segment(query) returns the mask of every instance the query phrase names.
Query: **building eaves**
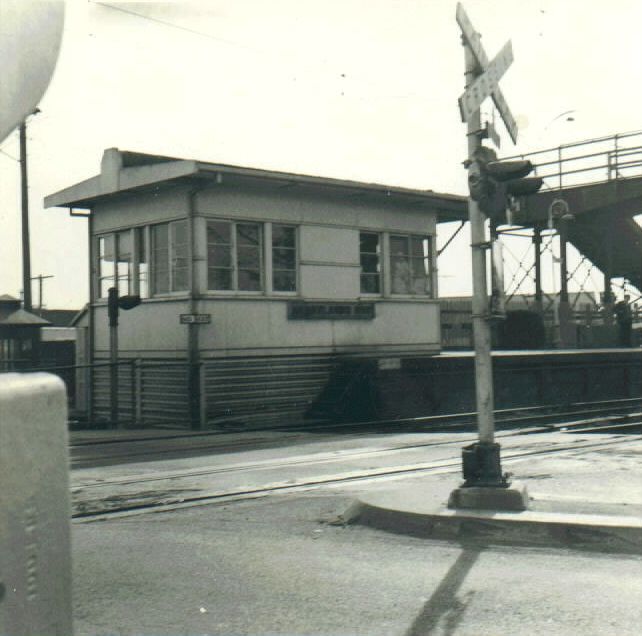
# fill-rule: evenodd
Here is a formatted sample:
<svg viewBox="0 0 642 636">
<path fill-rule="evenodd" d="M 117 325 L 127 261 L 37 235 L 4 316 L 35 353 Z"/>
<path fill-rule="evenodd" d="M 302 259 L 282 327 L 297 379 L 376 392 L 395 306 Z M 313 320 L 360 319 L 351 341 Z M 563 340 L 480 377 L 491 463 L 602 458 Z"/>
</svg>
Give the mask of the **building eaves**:
<svg viewBox="0 0 642 636">
<path fill-rule="evenodd" d="M 458 195 L 440 193 L 430 190 L 421 190 L 346 180 L 214 163 L 109 149 L 105 151 L 101 174 L 51 195 L 45 198 L 45 207 L 66 207 L 89 208 L 104 198 L 153 187 L 159 187 L 195 179 L 227 183 L 267 185 L 273 187 L 299 187 L 327 192 L 333 191 L 349 196 L 369 196 L 375 198 L 389 198 L 412 205 L 428 206 L 438 214 L 440 221 L 467 219 L 466 198 Z"/>
</svg>

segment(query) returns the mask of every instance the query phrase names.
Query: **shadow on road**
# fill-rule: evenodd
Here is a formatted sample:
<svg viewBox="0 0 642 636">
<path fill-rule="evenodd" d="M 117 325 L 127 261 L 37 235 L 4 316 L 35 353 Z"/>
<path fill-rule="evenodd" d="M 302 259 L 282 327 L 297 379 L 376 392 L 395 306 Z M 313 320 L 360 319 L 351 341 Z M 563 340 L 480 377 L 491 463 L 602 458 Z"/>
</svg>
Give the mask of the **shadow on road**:
<svg viewBox="0 0 642 636">
<path fill-rule="evenodd" d="M 457 598 L 457 593 L 469 572 L 476 562 L 482 550 L 480 547 L 464 547 L 462 552 L 450 568 L 446 575 L 425 605 L 404 636 L 428 636 L 432 633 L 443 618 L 443 626 L 441 633 L 445 636 L 453 635 L 474 593 L 473 591 L 468 592 L 461 598 Z"/>
</svg>

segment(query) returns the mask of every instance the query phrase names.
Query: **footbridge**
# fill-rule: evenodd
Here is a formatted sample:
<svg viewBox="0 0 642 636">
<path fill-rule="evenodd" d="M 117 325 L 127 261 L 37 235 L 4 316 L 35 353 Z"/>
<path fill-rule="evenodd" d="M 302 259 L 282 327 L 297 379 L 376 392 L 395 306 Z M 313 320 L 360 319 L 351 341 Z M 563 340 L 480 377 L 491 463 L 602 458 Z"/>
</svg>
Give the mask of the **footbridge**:
<svg viewBox="0 0 642 636">
<path fill-rule="evenodd" d="M 612 278 L 621 278 L 642 291 L 642 228 L 633 217 L 642 214 L 642 130 L 572 143 L 519 156 L 531 160 L 536 167 L 535 174 L 544 178 L 543 190 L 521 202 L 520 209 L 515 213 L 514 223 L 534 229 L 535 235 L 546 229 L 557 229 L 563 242 L 567 241 L 604 273 L 606 299 L 611 295 L 610 282 Z"/>
</svg>

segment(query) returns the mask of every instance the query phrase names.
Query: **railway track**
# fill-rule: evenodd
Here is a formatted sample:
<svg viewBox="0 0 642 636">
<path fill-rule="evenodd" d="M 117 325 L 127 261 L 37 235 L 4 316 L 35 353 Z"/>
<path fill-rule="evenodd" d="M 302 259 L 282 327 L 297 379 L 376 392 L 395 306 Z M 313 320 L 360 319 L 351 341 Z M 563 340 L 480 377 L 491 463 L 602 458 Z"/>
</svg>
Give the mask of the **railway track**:
<svg viewBox="0 0 642 636">
<path fill-rule="evenodd" d="M 196 469 L 191 469 L 109 479 L 77 485 L 72 491 L 74 502 L 73 517 L 78 520 L 90 521 L 125 514 L 173 510 L 181 507 L 234 501 L 265 496 L 275 493 L 289 493 L 325 487 L 339 486 L 418 475 L 456 473 L 461 470 L 460 447 L 477 439 L 472 436 L 468 439 L 456 439 L 400 445 L 377 449 L 301 455 L 284 461 L 280 458 Z M 586 452 L 642 439 L 642 435 L 629 436 L 613 435 L 613 429 L 607 438 L 570 438 L 568 442 L 554 441 L 520 443 L 523 434 L 498 433 L 498 439 L 511 440 L 511 444 L 503 447 L 502 462 L 508 464 L 537 456 Z M 301 467 L 318 469 L 337 463 L 356 462 L 375 458 L 398 459 L 405 453 L 411 454 L 428 447 L 447 449 L 447 455 L 430 461 L 409 461 L 384 466 L 334 470 L 286 479 L 270 480 L 269 474 L 258 484 L 237 483 L 226 486 L 220 484 L 221 480 L 233 476 L 245 477 L 254 473 L 274 471 L 281 473 Z M 581 433 L 595 432 L 596 428 L 585 421 Z M 638 413 L 637 421 L 627 423 L 640 429 L 641 421 Z"/>
<path fill-rule="evenodd" d="M 278 446 L 284 443 L 296 443 L 309 434 L 416 432 L 473 431 L 475 427 L 475 413 L 460 413 L 450 415 L 387 421 L 317 425 L 263 429 L 233 433 L 229 431 L 170 432 L 153 435 L 146 434 L 139 438 L 90 440 L 74 442 L 71 446 L 72 468 L 157 459 L 230 452 Z M 597 431 L 606 426 L 612 431 L 634 430 L 639 423 L 641 399 L 623 400 L 577 404 L 563 410 L 551 410 L 551 406 L 531 407 L 496 412 L 496 427 L 498 431 L 520 429 L 521 434 L 531 434 L 556 430 L 581 430 L 585 432 Z M 260 437 L 266 431 L 279 434 L 266 437 Z"/>
</svg>

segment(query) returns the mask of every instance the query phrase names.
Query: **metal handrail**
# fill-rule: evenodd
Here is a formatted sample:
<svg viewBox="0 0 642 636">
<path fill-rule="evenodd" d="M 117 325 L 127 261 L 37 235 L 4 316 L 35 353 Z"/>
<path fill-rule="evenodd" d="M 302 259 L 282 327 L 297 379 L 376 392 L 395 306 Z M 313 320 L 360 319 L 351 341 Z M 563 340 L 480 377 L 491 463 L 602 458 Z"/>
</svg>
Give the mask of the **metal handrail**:
<svg viewBox="0 0 642 636">
<path fill-rule="evenodd" d="M 554 181 L 554 185 L 549 183 L 549 188 L 553 190 L 615 180 L 621 180 L 642 176 L 642 169 L 631 175 L 632 170 L 642 168 L 642 144 L 621 146 L 622 140 L 637 137 L 642 138 L 642 131 L 634 131 L 569 143 L 533 152 L 502 158 L 504 160 L 531 158 L 535 166 L 535 173 L 547 181 Z M 591 175 L 586 182 L 564 182 L 564 177 L 579 174 Z M 602 170 L 606 172 L 601 180 L 595 173 Z M 594 165 L 577 167 L 578 163 L 583 161 Z M 601 162 L 594 161 L 601 157 L 605 159 Z M 596 145 L 601 145 L 600 149 L 594 150 Z M 626 177 L 621 173 L 628 170 Z M 536 159 L 543 158 L 542 162 Z"/>
</svg>

